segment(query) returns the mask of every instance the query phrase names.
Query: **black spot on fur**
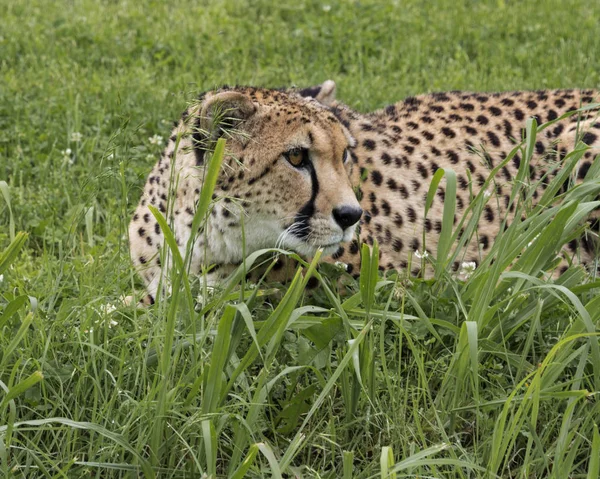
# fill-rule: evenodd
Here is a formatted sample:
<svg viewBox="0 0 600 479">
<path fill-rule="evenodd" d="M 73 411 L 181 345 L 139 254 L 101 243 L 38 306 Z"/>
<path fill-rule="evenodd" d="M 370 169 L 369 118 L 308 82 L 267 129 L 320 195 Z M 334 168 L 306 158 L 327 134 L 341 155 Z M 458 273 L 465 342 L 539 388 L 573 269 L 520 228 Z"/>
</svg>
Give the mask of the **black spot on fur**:
<svg viewBox="0 0 600 479">
<path fill-rule="evenodd" d="M 407 199 L 409 195 L 408 191 L 406 187 L 406 186 L 401 184 L 401 185 L 398 186 L 398 190 L 402 199 Z"/>
<path fill-rule="evenodd" d="M 564 125 L 560 124 L 558 124 L 553 130 L 552 132 L 555 137 L 557 137 L 562 133 L 564 129 Z"/>
<path fill-rule="evenodd" d="M 534 101 L 531 100 L 527 102 L 527 107 L 532 110 L 536 108 L 537 108 L 538 104 Z"/>
<path fill-rule="evenodd" d="M 580 165 L 578 172 L 578 178 L 581 179 L 585 178 L 585 177 L 589 170 L 591 166 L 591 164 L 588 160 Z"/>
<path fill-rule="evenodd" d="M 597 135 L 593 134 L 594 133 L 586 132 L 582 138 L 582 141 L 589 146 L 594 144 L 597 139 Z"/>
<path fill-rule="evenodd" d="M 498 147 L 500 146 L 500 141 L 496 134 L 491 131 L 487 131 L 487 136 L 489 140 L 493 146 Z"/>
<path fill-rule="evenodd" d="M 545 151 L 545 147 L 541 141 L 537 141 L 535 144 L 535 149 L 537 154 L 542 155 Z"/>
<path fill-rule="evenodd" d="M 479 239 L 480 244 L 482 245 L 482 249 L 486 251 L 489 247 L 489 241 L 488 236 L 484 235 L 481 235 Z"/>
<path fill-rule="evenodd" d="M 447 137 L 451 138 L 455 138 L 456 137 L 456 133 L 451 129 L 447 127 L 443 127 L 442 129 L 442 133 Z"/>
<path fill-rule="evenodd" d="M 389 204 L 386 200 L 383 200 L 381 204 L 381 207 L 383 211 L 385 216 L 389 216 L 391 211 L 391 208 Z"/>
<path fill-rule="evenodd" d="M 394 216 L 394 223 L 396 227 L 401 228 L 403 225 L 403 217 L 398 213 L 397 212 Z"/>
<path fill-rule="evenodd" d="M 448 158 L 452 164 L 457 164 L 459 161 L 459 157 L 457 153 L 452 150 L 447 150 L 446 154 Z"/>
<path fill-rule="evenodd" d="M 524 117 L 524 113 L 519 109 L 516 109 L 514 112 L 514 114 L 515 118 L 519 121 L 523 120 L 525 116 Z"/>
<path fill-rule="evenodd" d="M 507 138 L 512 138 L 512 127 L 511 123 L 507 120 L 506 119 L 503 121 L 504 133 Z"/>
<path fill-rule="evenodd" d="M 373 151 L 375 149 L 376 145 L 374 141 L 370 139 L 367 139 L 363 141 L 363 147 L 369 151 Z"/>
<path fill-rule="evenodd" d="M 490 205 L 486 205 L 485 208 L 485 217 L 488 222 L 493 222 L 495 217 L 493 210 Z"/>
<path fill-rule="evenodd" d="M 371 173 L 371 179 L 376 186 L 380 186 L 383 180 L 382 174 L 378 171 L 377 170 L 373 170 Z"/>
</svg>

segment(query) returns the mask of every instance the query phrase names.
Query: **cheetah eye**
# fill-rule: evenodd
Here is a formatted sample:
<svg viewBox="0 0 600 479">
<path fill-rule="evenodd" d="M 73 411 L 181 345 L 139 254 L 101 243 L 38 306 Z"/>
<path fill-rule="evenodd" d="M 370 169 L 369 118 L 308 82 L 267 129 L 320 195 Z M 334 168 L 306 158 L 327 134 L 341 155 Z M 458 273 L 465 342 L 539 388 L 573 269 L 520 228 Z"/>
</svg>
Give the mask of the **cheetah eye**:
<svg viewBox="0 0 600 479">
<path fill-rule="evenodd" d="M 302 167 L 307 165 L 309 160 L 308 157 L 308 150 L 305 148 L 294 148 L 284 153 L 284 157 L 285 157 L 287 161 L 295 167 Z"/>
</svg>

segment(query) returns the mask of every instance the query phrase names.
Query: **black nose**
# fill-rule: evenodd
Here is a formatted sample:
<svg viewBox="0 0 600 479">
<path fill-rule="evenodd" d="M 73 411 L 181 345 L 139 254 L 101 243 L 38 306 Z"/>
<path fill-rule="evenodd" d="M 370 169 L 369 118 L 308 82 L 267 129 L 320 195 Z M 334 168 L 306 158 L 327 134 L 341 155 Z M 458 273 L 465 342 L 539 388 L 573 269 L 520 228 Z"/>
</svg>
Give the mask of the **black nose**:
<svg viewBox="0 0 600 479">
<path fill-rule="evenodd" d="M 333 216 L 335 220 L 343 230 L 353 225 L 358 222 L 363 212 L 363 211 L 360 207 L 350 206 L 342 206 L 333 210 Z"/>
</svg>

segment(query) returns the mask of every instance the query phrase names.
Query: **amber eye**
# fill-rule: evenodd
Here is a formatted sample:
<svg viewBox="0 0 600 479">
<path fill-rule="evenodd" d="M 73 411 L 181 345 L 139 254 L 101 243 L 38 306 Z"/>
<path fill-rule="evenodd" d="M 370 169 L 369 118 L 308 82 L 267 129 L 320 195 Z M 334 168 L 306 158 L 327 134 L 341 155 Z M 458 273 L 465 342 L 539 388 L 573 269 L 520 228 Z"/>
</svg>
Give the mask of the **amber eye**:
<svg viewBox="0 0 600 479">
<path fill-rule="evenodd" d="M 306 164 L 308 160 L 308 150 L 304 148 L 295 148 L 283 154 L 289 163 L 296 167 L 300 167 Z"/>
</svg>

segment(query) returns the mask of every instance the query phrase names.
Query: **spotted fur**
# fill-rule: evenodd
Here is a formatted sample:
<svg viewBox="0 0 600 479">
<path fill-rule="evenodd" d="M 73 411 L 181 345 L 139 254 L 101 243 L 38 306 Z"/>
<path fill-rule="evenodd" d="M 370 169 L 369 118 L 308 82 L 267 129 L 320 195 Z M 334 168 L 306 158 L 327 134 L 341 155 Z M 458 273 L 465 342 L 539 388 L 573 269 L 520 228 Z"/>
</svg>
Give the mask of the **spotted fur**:
<svg viewBox="0 0 600 479">
<path fill-rule="evenodd" d="M 423 252 L 422 237 L 425 230 L 427 250 L 435 251 L 440 233 L 444 191 L 440 189 L 426 220 L 423 216 L 425 199 L 432 176 L 438 168 L 452 168 L 458 177 L 457 214 L 463 213 L 495 165 L 502 161 L 521 139 L 521 131 L 528 117 L 535 116 L 541 124 L 598 99 L 596 90 L 562 90 L 487 94 L 456 92 L 432 94 L 410 98 L 370 114 L 361 114 L 335 101 L 335 84 L 329 81 L 320 86 L 294 92 L 253 88 L 225 88 L 202 96 L 198 104 L 188 109 L 174 130 L 163 155 L 149 177 L 129 229 L 132 258 L 147 286 L 149 303 L 155 299 L 160 281 L 166 284 L 171 261 L 163 252 L 163 233 L 147 207 L 154 204 L 170 221 L 182 254 L 191 235 L 191 224 L 202 185 L 207 149 L 218 136 L 227 136 L 227 152 L 214 195 L 214 205 L 205 227 L 195 239 L 190 271 L 197 274 L 205 264 L 225 269 L 240 262 L 245 255 L 262 248 L 281 246 L 311 257 L 319 246 L 333 259 L 347 264 L 349 272 L 357 275 L 360 263 L 360 243 L 380 242 L 381 264 L 385 269 L 406 269 L 415 251 Z M 530 175 L 533 182 L 550 173 L 550 162 L 561 160 L 574 145 L 577 134 L 591 147 L 578 166 L 578 176 L 583 178 L 600 146 L 600 124 L 593 110 L 585 116 L 562 120 L 538 135 Z M 494 193 L 499 201 L 487 203 L 476 236 L 468 245 L 465 260 L 478 263 L 492 245 L 505 215 L 511 216 L 508 200 L 520 160 L 518 154 L 495 178 Z M 216 106 L 229 112 L 228 127 L 235 127 L 229 134 L 215 118 Z M 289 158 L 299 149 L 307 154 L 299 168 Z M 354 235 L 361 207 L 363 211 L 358 235 Z M 593 245 L 585 243 L 586 254 L 591 255 Z M 540 182 L 540 194 L 546 182 Z"/>
<path fill-rule="evenodd" d="M 278 246 L 310 256 L 322 247 L 327 255 L 334 253 L 341 243 L 351 241 L 362 211 L 352 189 L 344 163 L 349 163 L 348 149 L 356 144 L 347 129 L 326 106 L 334 84 L 330 81 L 317 88 L 295 92 L 243 87 L 226 88 L 203 95 L 197 104 L 187 110 L 175 128 L 163 155 L 149 176 L 129 229 L 131 257 L 147 287 L 146 302 L 154 302 L 160 283 L 167 288 L 172 261 L 163 249 L 163 232 L 148 207 L 153 205 L 168 219 L 183 257 L 189 238 L 195 237 L 190 267 L 192 273 L 199 273 L 204 265 L 216 265 L 221 271 L 241 262 L 246 255 L 260 249 Z M 226 153 L 214 192 L 212 209 L 202 231 L 191 233 L 192 222 L 201 190 L 208 159 L 207 152 L 219 136 L 228 137 Z"/>
<path fill-rule="evenodd" d="M 444 190 L 442 185 L 425 220 L 424 215 L 425 200 L 433 174 L 440 168 L 450 168 L 457 173 L 457 216 L 465 212 L 474 196 L 479 193 L 492 168 L 500 164 L 522 139 L 522 131 L 528 118 L 535 117 L 539 124 L 555 120 L 565 113 L 600 100 L 596 90 L 544 90 L 494 93 L 447 92 L 411 97 L 373 113 L 360 114 L 341 104 L 331 105 L 336 115 L 356 139 L 357 145 L 352 151 L 353 162 L 350 174 L 353 185 L 357 186 L 364 211 L 358 238 L 334 254 L 341 261 L 347 263 L 350 271 L 356 272 L 360 265 L 359 244 L 363 242 L 371 244 L 377 239 L 381 252 L 380 263 L 384 269 L 405 269 L 412 263 L 412 274 L 418 274 L 421 261 L 414 256 L 435 251 L 442 226 Z M 529 180 L 540 185 L 533 195 L 535 202 L 558 171 L 553 169 L 573 148 L 578 137 L 591 147 L 577 167 L 578 180 L 583 179 L 596 155 L 600 153 L 600 122 L 597 109 L 559 121 L 538 134 L 530 167 Z M 464 261 L 479 264 L 491 247 L 506 216 L 511 223 L 515 206 L 509 204 L 512 187 L 521 159 L 518 153 L 496 176 L 489 190 L 491 197 L 485 207 L 475 235 L 467 246 Z M 595 243 L 583 239 L 581 255 L 588 262 L 595 253 Z M 569 253 L 575 253 L 577 242 L 569 244 Z M 422 245 L 424 229 L 426 245 Z"/>
</svg>

